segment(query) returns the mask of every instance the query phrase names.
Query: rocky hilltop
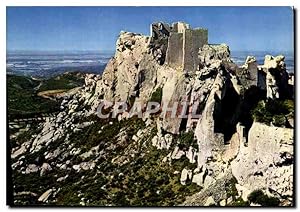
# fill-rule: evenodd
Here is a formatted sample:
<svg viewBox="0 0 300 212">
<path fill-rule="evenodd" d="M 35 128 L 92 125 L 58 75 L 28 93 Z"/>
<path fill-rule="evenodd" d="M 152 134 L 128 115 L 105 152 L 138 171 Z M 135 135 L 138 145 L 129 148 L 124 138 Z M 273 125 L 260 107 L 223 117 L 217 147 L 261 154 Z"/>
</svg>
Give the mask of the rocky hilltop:
<svg viewBox="0 0 300 212">
<path fill-rule="evenodd" d="M 258 64 L 253 56 L 248 56 L 243 66 L 236 65 L 230 57 L 229 47 L 225 44 L 208 44 L 208 30 L 200 28 L 192 29 L 187 23 L 179 22 L 171 25 L 163 23 L 155 23 L 151 25 L 150 36 L 127 32 L 121 32 L 117 41 L 115 55 L 110 60 L 101 76 L 89 74 L 85 76 L 85 85 L 80 88 L 59 97 L 62 101 L 57 117 L 49 117 L 43 122 L 28 125 L 20 129 L 12 129 L 10 134 L 13 181 L 14 204 L 99 205 L 164 206 L 173 205 L 200 206 L 219 205 L 244 206 L 251 205 L 274 206 L 293 206 L 294 124 L 293 85 L 286 70 L 283 56 L 275 56 L 266 55 L 264 64 Z M 160 102 L 160 108 L 171 107 L 177 102 L 186 102 L 187 108 L 184 118 L 167 115 L 161 117 L 157 114 L 145 116 L 141 119 L 129 116 L 127 110 L 115 118 L 100 119 L 96 115 L 99 104 L 111 102 L 127 102 L 131 108 L 138 102 L 145 104 L 150 101 Z M 193 109 L 197 111 L 197 118 L 192 115 Z"/>
</svg>

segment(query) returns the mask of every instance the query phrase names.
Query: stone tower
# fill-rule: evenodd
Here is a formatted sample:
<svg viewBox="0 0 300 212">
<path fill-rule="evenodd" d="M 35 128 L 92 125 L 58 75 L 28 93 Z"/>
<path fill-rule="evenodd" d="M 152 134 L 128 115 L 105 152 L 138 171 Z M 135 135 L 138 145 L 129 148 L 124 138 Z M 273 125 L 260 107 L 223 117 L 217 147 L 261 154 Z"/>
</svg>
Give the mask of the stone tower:
<svg viewBox="0 0 300 212">
<path fill-rule="evenodd" d="M 165 63 L 171 67 L 175 69 L 181 69 L 186 73 L 190 73 L 196 71 L 198 66 L 198 54 L 199 48 L 208 43 L 208 30 L 200 28 L 192 29 L 189 24 L 182 22 L 173 23 L 170 27 L 168 24 L 160 23 L 153 23 L 151 26 L 151 37 L 155 39 L 167 39 L 167 46 L 165 58 Z"/>
</svg>

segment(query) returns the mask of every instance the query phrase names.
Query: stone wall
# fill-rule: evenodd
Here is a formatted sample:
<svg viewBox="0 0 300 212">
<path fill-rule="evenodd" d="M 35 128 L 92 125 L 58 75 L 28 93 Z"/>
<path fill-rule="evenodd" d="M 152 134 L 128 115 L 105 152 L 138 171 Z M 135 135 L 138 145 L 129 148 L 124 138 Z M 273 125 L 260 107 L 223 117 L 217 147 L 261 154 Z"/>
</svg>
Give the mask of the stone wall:
<svg viewBox="0 0 300 212">
<path fill-rule="evenodd" d="M 175 68 L 182 67 L 183 57 L 183 53 L 182 48 L 183 50 L 183 34 L 179 33 L 171 33 L 168 42 L 168 47 L 166 55 L 166 63 L 171 67 Z"/>
<path fill-rule="evenodd" d="M 199 49 L 204 45 L 208 43 L 208 30 L 199 28 L 195 29 L 191 29 L 190 25 L 183 22 L 172 23 L 172 26 L 160 22 L 151 24 L 150 28 L 151 42 L 150 46 L 154 47 L 154 49 L 158 49 L 157 44 L 160 44 L 162 39 L 166 39 L 168 44 L 167 47 L 166 58 L 160 64 L 164 64 L 164 62 L 171 67 L 176 69 L 180 69 L 186 72 L 196 72 L 199 63 L 198 56 Z"/>
<path fill-rule="evenodd" d="M 176 22 L 178 23 L 173 23 L 172 26 L 172 32 L 183 33 L 186 29 L 190 29 L 190 25 L 183 22 Z"/>
<path fill-rule="evenodd" d="M 189 29 L 186 29 L 183 34 L 184 39 L 183 40 L 183 48 L 184 46 L 183 53 L 183 68 L 185 72 L 192 72 L 197 70 L 198 63 L 199 63 L 198 59 L 198 55 L 199 47 L 200 49 L 203 45 L 208 44 L 208 31 L 204 29 L 197 29 L 193 30 Z"/>
<path fill-rule="evenodd" d="M 177 68 L 182 68 L 186 72 L 192 72 L 196 71 L 199 63 L 198 56 L 198 52 L 200 48 L 204 45 L 208 43 L 208 31 L 204 29 L 190 29 L 186 26 L 178 23 L 179 24 L 175 24 L 169 37 L 168 44 L 168 49 L 166 55 L 166 62 L 170 67 Z"/>
</svg>

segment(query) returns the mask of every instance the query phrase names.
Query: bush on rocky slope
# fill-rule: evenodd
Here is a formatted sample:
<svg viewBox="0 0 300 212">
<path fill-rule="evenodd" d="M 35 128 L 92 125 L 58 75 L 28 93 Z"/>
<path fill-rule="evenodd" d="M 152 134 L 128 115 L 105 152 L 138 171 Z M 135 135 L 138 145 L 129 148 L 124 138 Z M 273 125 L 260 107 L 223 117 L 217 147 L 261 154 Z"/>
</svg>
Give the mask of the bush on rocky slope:
<svg viewBox="0 0 300 212">
<path fill-rule="evenodd" d="M 150 97 L 150 102 L 154 102 L 161 103 L 162 99 L 162 88 L 160 87 L 156 89 L 152 94 L 151 99 Z"/>
<path fill-rule="evenodd" d="M 280 202 L 279 199 L 278 199 L 274 197 L 270 197 L 266 195 L 260 190 L 256 190 L 252 192 L 251 192 L 248 197 L 249 202 L 256 203 L 256 204 L 260 204 L 262 206 L 278 206 Z"/>
<path fill-rule="evenodd" d="M 138 130 L 142 130 L 146 127 L 144 123 L 141 119 L 134 118 L 126 120 L 119 121 L 106 120 L 101 122 L 99 120 L 78 133 L 70 131 L 67 131 L 70 135 L 69 139 L 75 148 L 79 148 L 81 153 L 64 158 L 59 156 L 56 160 L 45 159 L 44 152 L 52 152 L 57 148 L 63 147 L 66 142 L 66 137 L 62 137 L 55 142 L 37 152 L 25 155 L 24 163 L 40 165 L 45 162 L 51 164 L 52 170 L 47 173 L 47 175 L 40 176 L 39 172 L 27 174 L 20 173 L 18 169 L 13 171 L 13 180 L 15 187 L 14 192 L 32 191 L 38 195 L 34 196 L 24 196 L 18 200 L 18 204 L 44 204 L 37 201 L 38 197 L 50 188 L 54 188 L 55 192 L 58 192 L 56 196 L 49 198 L 47 204 L 54 205 L 83 205 L 98 206 L 102 205 L 125 206 L 170 206 L 179 204 L 184 201 L 186 196 L 190 195 L 200 190 L 202 188 L 190 182 L 186 185 L 181 185 L 180 180 L 180 171 L 184 168 L 190 166 L 188 160 L 177 160 L 172 164 L 162 162 L 163 158 L 169 153 L 165 150 L 159 150 L 151 144 L 151 139 L 157 132 L 156 127 L 151 128 L 145 132 L 146 134 L 138 140 L 133 139 Z M 72 167 L 74 165 L 91 161 L 95 162 L 95 168 L 87 170 L 76 171 Z M 96 155 L 92 155 L 84 159 L 80 155 L 98 145 L 100 146 L 101 154 Z M 71 160 L 71 169 L 61 169 L 55 166 L 58 163 L 66 164 L 66 160 Z M 119 140 L 117 136 L 122 132 L 126 132 L 125 140 Z M 56 179 L 67 176 L 65 180 L 61 182 Z"/>
<path fill-rule="evenodd" d="M 192 131 L 188 131 L 190 132 L 182 132 L 178 137 L 178 143 L 179 143 L 178 145 L 180 149 L 188 149 L 189 146 L 191 146 L 195 148 L 196 150 L 198 147 L 197 143 L 194 137 L 194 132 Z"/>
<path fill-rule="evenodd" d="M 257 106 L 251 111 L 253 119 L 258 122 L 264 123 L 268 125 L 271 123 L 276 126 L 283 127 L 284 127 L 288 126 L 286 122 L 286 118 L 289 117 L 294 117 L 294 104 L 292 100 L 273 100 L 269 99 L 268 101 L 263 101 L 258 102 Z"/>
<path fill-rule="evenodd" d="M 231 206 L 242 207 L 246 207 L 250 206 L 249 202 L 248 201 L 244 201 L 240 196 L 239 198 L 235 200 L 235 201 L 228 205 Z"/>
</svg>

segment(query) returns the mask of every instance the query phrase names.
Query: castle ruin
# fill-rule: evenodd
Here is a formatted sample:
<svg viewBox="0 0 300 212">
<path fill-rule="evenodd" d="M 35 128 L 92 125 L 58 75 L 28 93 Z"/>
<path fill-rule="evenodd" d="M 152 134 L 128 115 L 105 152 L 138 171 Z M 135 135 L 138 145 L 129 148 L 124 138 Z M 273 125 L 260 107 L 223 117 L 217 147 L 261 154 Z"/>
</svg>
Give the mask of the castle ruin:
<svg viewBox="0 0 300 212">
<path fill-rule="evenodd" d="M 192 29 L 189 24 L 182 22 L 178 22 L 174 23 L 170 26 L 169 24 L 159 22 L 151 24 L 150 30 L 151 34 L 151 41 L 155 47 L 160 45 L 163 47 L 159 49 L 159 53 L 163 54 L 161 63 L 165 63 L 171 67 L 175 69 L 182 69 L 186 73 L 192 72 L 198 69 L 198 51 L 203 45 L 208 44 L 208 30 L 206 29 L 198 28 Z"/>
</svg>

